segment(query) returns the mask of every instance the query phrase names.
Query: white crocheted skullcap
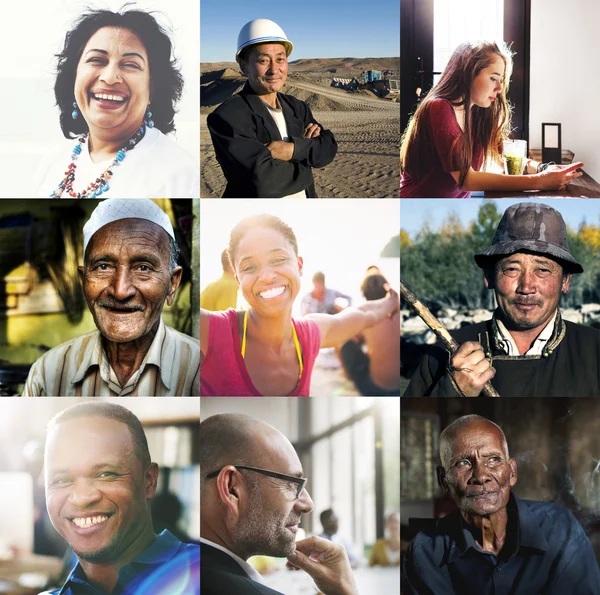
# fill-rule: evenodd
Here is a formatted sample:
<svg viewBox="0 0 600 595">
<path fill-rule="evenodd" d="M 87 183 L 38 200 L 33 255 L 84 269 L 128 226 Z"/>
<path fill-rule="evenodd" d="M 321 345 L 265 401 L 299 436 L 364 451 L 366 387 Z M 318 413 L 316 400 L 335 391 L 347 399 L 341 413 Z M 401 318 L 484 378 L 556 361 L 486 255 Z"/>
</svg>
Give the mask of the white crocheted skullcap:
<svg viewBox="0 0 600 595">
<path fill-rule="evenodd" d="M 149 199 L 134 199 L 112 198 L 100 202 L 83 228 L 84 240 L 84 255 L 91 237 L 102 227 L 112 222 L 123 219 L 132 218 L 148 220 L 160 226 L 167 232 L 169 236 L 175 240 L 174 230 L 167 214 L 153 202 Z"/>
</svg>

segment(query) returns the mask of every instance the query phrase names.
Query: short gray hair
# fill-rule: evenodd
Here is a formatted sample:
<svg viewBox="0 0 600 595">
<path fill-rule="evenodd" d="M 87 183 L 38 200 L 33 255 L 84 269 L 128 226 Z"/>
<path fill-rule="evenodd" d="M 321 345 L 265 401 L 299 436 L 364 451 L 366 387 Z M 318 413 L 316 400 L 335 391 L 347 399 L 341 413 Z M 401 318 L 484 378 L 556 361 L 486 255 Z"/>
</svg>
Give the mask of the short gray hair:
<svg viewBox="0 0 600 595">
<path fill-rule="evenodd" d="M 499 431 L 502 437 L 502 446 L 507 458 L 509 458 L 509 453 L 507 441 L 503 430 L 495 423 L 482 416 L 473 414 L 460 417 L 445 428 L 440 435 L 439 443 L 440 457 L 443 468 L 447 471 L 452 454 L 453 443 L 459 430 L 464 426 L 474 422 L 485 422 L 496 427 Z"/>
</svg>

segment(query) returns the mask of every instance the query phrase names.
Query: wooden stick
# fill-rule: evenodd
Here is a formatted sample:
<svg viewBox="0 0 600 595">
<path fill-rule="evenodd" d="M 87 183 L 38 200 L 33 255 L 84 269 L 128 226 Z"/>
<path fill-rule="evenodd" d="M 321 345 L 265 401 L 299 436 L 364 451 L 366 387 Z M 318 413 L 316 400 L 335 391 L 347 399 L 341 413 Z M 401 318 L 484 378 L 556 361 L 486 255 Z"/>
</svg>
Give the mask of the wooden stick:
<svg viewBox="0 0 600 595">
<path fill-rule="evenodd" d="M 416 296 L 406 285 L 403 281 L 400 281 L 401 297 L 409 304 L 416 313 L 442 342 L 449 352 L 451 357 L 457 351 L 459 345 L 446 328 Z M 489 381 L 483 387 L 481 392 L 484 396 L 493 397 L 500 397 Z"/>
</svg>

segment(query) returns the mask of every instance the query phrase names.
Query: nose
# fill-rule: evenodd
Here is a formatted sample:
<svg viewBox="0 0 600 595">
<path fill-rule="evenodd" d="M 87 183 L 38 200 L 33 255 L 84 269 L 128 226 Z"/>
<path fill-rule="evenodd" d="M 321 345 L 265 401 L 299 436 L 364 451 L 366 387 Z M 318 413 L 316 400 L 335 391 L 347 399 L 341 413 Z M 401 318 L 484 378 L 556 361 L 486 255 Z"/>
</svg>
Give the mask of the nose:
<svg viewBox="0 0 600 595">
<path fill-rule="evenodd" d="M 274 268 L 267 264 L 268 265 L 261 266 L 259 273 L 259 280 L 264 282 L 268 282 L 272 280 L 275 276 L 275 272 Z"/>
<path fill-rule="evenodd" d="M 125 301 L 135 296 L 136 292 L 135 286 L 132 282 L 131 273 L 127 267 L 118 267 L 108 288 L 108 294 L 117 300 L 121 301 Z"/>
<path fill-rule="evenodd" d="M 309 513 L 314 509 L 314 504 L 306 488 L 305 488 L 300 495 L 294 506 L 295 509 L 305 514 Z"/>
<path fill-rule="evenodd" d="M 526 294 L 535 293 L 536 290 L 535 285 L 535 274 L 531 271 L 523 271 L 519 278 L 519 280 L 516 291 L 517 293 Z"/>
<path fill-rule="evenodd" d="M 120 77 L 118 64 L 115 62 L 109 62 L 102 70 L 99 79 L 109 85 L 113 85 L 120 81 Z"/>
<path fill-rule="evenodd" d="M 472 474 L 468 482 L 470 484 L 483 484 L 487 482 L 491 481 L 487 467 L 482 462 L 474 461 L 472 468 Z"/>
<path fill-rule="evenodd" d="M 101 500 L 102 496 L 101 492 L 94 486 L 93 482 L 83 479 L 74 480 L 73 486 L 69 494 L 69 502 L 74 506 L 82 509 L 97 501 Z"/>
</svg>

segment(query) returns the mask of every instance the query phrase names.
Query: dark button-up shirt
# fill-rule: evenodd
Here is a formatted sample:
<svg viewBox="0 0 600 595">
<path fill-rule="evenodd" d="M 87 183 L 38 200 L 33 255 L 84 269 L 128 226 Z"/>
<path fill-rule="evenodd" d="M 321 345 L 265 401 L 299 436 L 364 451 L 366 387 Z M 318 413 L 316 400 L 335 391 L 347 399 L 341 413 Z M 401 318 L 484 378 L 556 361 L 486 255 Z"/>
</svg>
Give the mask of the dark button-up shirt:
<svg viewBox="0 0 600 595">
<path fill-rule="evenodd" d="M 183 543 L 165 529 L 157 538 L 154 543 L 131 562 L 120 569 L 117 583 L 111 595 L 199 595 L 200 591 L 199 581 L 200 549 L 198 545 Z M 77 564 L 62 588 L 47 592 L 39 595 L 107 595 L 104 591 L 93 585 L 88 581 L 80 564 Z"/>
<path fill-rule="evenodd" d="M 411 543 L 404 564 L 405 595 L 600 595 L 600 571 L 589 540 L 571 512 L 561 505 L 520 499 L 511 495 L 508 507 L 509 519 L 505 544 L 498 556 L 484 551 L 478 546 L 469 526 L 463 520 L 461 514 L 457 511 L 438 521 L 428 530 L 420 532 Z"/>
</svg>

